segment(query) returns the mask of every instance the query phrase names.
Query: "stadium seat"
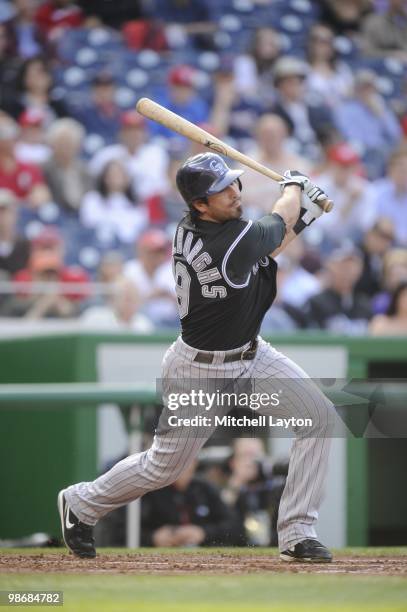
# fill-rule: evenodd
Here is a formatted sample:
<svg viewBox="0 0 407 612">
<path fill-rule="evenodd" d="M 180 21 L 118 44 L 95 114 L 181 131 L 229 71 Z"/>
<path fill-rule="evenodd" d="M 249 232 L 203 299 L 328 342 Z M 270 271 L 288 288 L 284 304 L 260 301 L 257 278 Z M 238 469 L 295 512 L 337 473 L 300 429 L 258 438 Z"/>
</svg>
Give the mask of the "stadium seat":
<svg viewBox="0 0 407 612">
<path fill-rule="evenodd" d="M 77 52 L 75 57 L 76 65 L 86 68 L 90 66 L 94 66 L 100 61 L 100 57 L 95 49 L 90 47 L 81 47 Z"/>
<path fill-rule="evenodd" d="M 209 72 L 216 71 L 219 67 L 221 62 L 219 56 L 216 52 L 206 51 L 201 53 L 200 53 L 197 59 L 197 63 L 200 68 Z"/>
</svg>

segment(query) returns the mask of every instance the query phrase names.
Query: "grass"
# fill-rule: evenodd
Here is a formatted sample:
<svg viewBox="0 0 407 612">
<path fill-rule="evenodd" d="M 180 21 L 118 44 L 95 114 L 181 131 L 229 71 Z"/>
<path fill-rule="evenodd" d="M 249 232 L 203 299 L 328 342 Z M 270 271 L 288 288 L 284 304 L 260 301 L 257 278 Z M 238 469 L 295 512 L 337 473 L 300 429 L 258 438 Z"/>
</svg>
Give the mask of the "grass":
<svg viewBox="0 0 407 612">
<path fill-rule="evenodd" d="M 273 574 L 268 573 L 239 576 L 152 576 L 122 575 L 6 574 L 0 575 L 0 590 L 61 590 L 65 593 L 63 611 L 68 612 L 219 612 L 267 612 L 272 611 L 303 612 L 407 612 L 407 579 L 399 577 L 365 576 L 361 575 Z M 352 548 L 335 552 L 337 557 L 354 554 L 378 557 L 400 555 L 407 555 L 407 548 L 364 549 Z M 233 549 L 229 551 L 243 556 L 255 554 L 271 554 L 269 549 Z M 156 550 L 129 550 L 105 549 L 115 555 L 131 552 L 135 554 L 161 554 Z M 14 553 L 35 554 L 55 551 L 40 549 L 2 550 L 3 553 Z M 200 551 L 203 555 L 214 551 L 204 549 Z"/>
</svg>

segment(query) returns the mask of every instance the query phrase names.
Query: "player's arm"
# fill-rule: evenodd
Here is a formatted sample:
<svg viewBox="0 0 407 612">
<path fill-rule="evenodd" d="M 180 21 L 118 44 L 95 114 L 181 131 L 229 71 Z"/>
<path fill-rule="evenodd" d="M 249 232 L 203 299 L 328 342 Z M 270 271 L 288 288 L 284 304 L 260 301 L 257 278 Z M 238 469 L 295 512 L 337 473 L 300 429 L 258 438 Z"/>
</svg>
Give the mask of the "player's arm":
<svg viewBox="0 0 407 612">
<path fill-rule="evenodd" d="M 296 237 L 293 228 L 298 219 L 300 214 L 302 190 L 300 184 L 289 184 L 284 187 L 281 197 L 275 202 L 273 209 L 272 214 L 278 214 L 284 222 L 285 226 L 285 235 L 280 245 L 269 253 L 273 257 L 274 257 L 284 250 L 289 243 Z"/>
<path fill-rule="evenodd" d="M 237 277 L 246 275 L 259 260 L 281 247 L 286 240 L 287 228 L 292 228 L 296 222 L 300 211 L 301 189 L 297 184 L 286 188 L 277 202 L 272 213 L 254 222 L 250 221 L 233 247 L 232 252 L 227 255 L 226 271 L 229 277 Z"/>
<path fill-rule="evenodd" d="M 248 225 L 233 244 L 225 259 L 225 269 L 230 277 L 243 277 L 250 271 L 251 267 L 263 257 L 269 255 L 273 257 L 280 252 L 323 210 L 315 203 L 308 204 L 308 199 L 317 197 L 326 198 L 325 194 L 318 187 L 314 186 L 308 178 L 293 171 L 287 173 L 281 185 L 282 194 L 275 204 L 272 213 Z M 315 208 L 315 217 L 311 217 L 306 208 L 312 204 Z M 307 194 L 306 199 L 303 194 Z"/>
</svg>

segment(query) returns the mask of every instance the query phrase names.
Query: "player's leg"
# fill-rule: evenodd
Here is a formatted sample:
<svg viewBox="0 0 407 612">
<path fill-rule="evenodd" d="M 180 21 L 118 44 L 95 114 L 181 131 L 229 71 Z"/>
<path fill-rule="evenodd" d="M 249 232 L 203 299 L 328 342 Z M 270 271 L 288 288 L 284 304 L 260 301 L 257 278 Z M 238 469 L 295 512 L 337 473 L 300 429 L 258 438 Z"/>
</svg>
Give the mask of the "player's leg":
<svg viewBox="0 0 407 612">
<path fill-rule="evenodd" d="M 300 367 L 287 357 L 274 349 L 267 343 L 260 339 L 258 353 L 253 364 L 252 377 L 258 381 L 262 378 L 272 381 L 274 391 L 281 391 L 279 405 L 269 409 L 275 417 L 310 419 L 313 425 L 304 427 L 293 427 L 296 436 L 292 444 L 287 481 L 280 504 L 278 524 L 279 544 L 280 551 L 291 549 L 304 540 L 313 540 L 310 546 L 315 548 L 316 535 L 315 526 L 324 490 L 324 485 L 327 471 L 332 432 L 335 419 L 335 411 L 333 405 L 323 394 Z M 257 391 L 262 386 L 260 380 L 257 384 Z M 265 381 L 264 385 L 271 384 Z M 322 555 L 326 553 L 319 551 Z"/>
<path fill-rule="evenodd" d="M 186 467 L 192 462 L 207 439 L 213 431 L 213 427 L 199 428 L 185 428 L 181 426 L 167 427 L 161 420 L 151 448 L 146 451 L 131 455 L 119 462 L 111 469 L 92 482 L 81 482 L 68 487 L 59 496 L 58 504 L 61 517 L 64 539 L 70 549 L 81 556 L 96 556 L 89 529 L 108 513 L 140 497 L 148 492 L 168 485 L 175 481 Z M 179 342 L 172 345 L 165 355 L 163 366 L 164 404 L 168 403 L 168 393 L 189 393 L 191 380 L 202 379 L 202 386 L 205 385 L 205 364 L 194 364 L 187 352 L 182 352 L 182 347 Z M 179 417 L 191 416 L 188 406 L 176 412 Z"/>
</svg>

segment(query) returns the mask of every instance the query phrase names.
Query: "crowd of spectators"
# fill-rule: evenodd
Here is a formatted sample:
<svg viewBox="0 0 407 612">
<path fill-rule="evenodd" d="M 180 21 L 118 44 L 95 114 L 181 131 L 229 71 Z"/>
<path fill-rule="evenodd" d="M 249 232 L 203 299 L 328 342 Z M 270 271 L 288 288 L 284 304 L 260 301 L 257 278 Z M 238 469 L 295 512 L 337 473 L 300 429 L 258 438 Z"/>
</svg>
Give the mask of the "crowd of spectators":
<svg viewBox="0 0 407 612">
<path fill-rule="evenodd" d="M 147 95 L 279 172 L 292 168 L 310 174 L 336 204 L 332 213 L 322 216 L 279 257 L 279 296 L 264 320 L 263 332 L 319 329 L 348 334 L 398 334 L 406 332 L 407 232 L 407 8 L 406 0 L 222 0 L 214 3 L 201 0 L 44 0 L 0 0 L 0 317 L 77 319 L 81 326 L 108 329 L 131 329 L 140 333 L 179 326 L 170 260 L 172 231 L 186 209 L 175 187 L 175 172 L 183 159 L 199 150 L 195 144 L 141 117 L 134 109 L 137 98 Z M 278 185 L 248 169 L 243 176 L 243 201 L 247 217 L 258 218 L 268 212 L 278 195 Z"/>
</svg>

